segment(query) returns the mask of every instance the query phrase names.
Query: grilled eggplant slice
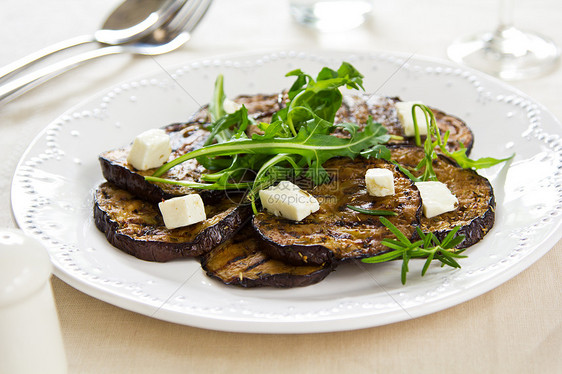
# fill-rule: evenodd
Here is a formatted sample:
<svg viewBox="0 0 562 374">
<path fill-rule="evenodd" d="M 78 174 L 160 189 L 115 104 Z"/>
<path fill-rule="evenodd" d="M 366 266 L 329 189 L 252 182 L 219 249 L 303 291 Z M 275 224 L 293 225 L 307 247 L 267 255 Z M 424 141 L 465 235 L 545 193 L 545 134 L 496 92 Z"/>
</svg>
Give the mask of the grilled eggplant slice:
<svg viewBox="0 0 562 374">
<path fill-rule="evenodd" d="M 249 206 L 241 205 L 236 201 L 226 198 L 216 205 L 209 205 L 205 207 L 207 220 L 190 226 L 170 230 L 165 227 L 162 217 L 156 204 L 141 200 L 131 193 L 120 188 L 106 181 L 95 191 L 94 220 L 97 228 L 104 233 L 110 243 L 125 252 L 147 261 L 165 262 L 177 258 L 198 256 L 211 250 L 232 236 L 252 214 Z"/>
<path fill-rule="evenodd" d="M 340 158 L 331 160 L 323 165 L 330 174 L 332 179 L 330 183 L 316 186 L 308 190 L 320 202 L 320 209 L 299 222 L 292 221 L 264 212 L 257 214 L 252 221 L 254 229 L 265 244 L 264 251 L 272 257 L 294 264 L 307 264 L 320 265 L 344 260 L 371 257 L 390 250 L 379 242 L 384 238 L 390 238 L 394 235 L 380 223 L 378 217 L 350 210 L 347 205 L 356 206 L 365 209 L 394 211 L 398 216 L 386 217 L 407 236 L 412 237 L 421 214 L 421 199 L 418 191 L 413 182 L 389 162 L 378 159 L 367 160 L 360 158 L 353 160 Z M 395 196 L 377 197 L 368 195 L 365 185 L 365 171 L 371 168 L 386 168 L 394 172 Z"/>
<path fill-rule="evenodd" d="M 352 122 L 358 124 L 360 128 L 366 124 L 370 115 L 374 122 L 379 122 L 388 130 L 389 134 L 404 136 L 403 129 L 396 112 L 395 105 L 401 99 L 374 95 L 365 94 L 361 95 L 345 95 L 342 105 L 336 116 L 336 123 Z M 435 116 L 437 126 L 443 134 L 449 130 L 450 134 L 447 145 L 447 148 L 451 151 L 458 150 L 460 141 L 467 150 L 467 155 L 469 155 L 473 145 L 474 137 L 472 132 L 465 122 L 458 118 L 445 113 L 439 109 L 431 108 Z M 414 144 L 414 140 L 410 137 L 400 141 L 393 140 L 391 144 Z M 424 139 L 422 136 L 422 143 Z"/>
<path fill-rule="evenodd" d="M 274 287 L 278 288 L 301 287 L 310 285 L 320 282 L 333 270 L 332 266 L 292 265 L 271 258 L 260 249 L 260 243 L 250 224 L 246 226 L 232 238 L 203 256 L 201 260 L 202 267 L 210 277 L 217 279 L 228 285 L 236 285 L 244 287 Z"/>
<path fill-rule="evenodd" d="M 472 170 L 459 167 L 454 161 L 440 153 L 438 157 L 433 163 L 433 168 L 439 181 L 446 184 L 451 191 L 457 198 L 459 202 L 456 210 L 431 218 L 422 217 L 420 221 L 420 228 L 425 232 L 434 232 L 439 239 L 443 239 L 449 232 L 457 226 L 461 226 L 457 234 L 465 235 L 465 239 L 458 247 L 459 249 L 469 247 L 482 239 L 493 226 L 495 219 L 495 199 L 493 189 L 489 181 Z M 416 147 L 398 147 L 391 149 L 393 159 L 408 169 L 415 175 L 419 174 L 414 168 L 424 155 L 423 149 Z"/>
</svg>

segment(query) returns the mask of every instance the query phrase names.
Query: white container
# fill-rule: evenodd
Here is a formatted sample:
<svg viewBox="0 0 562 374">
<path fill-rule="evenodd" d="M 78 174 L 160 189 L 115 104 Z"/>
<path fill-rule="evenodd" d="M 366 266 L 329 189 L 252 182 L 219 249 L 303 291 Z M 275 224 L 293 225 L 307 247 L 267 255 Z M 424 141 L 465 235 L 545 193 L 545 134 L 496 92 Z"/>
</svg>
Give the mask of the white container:
<svg viewBox="0 0 562 374">
<path fill-rule="evenodd" d="M 59 323 L 49 279 L 51 275 L 52 267 L 48 254 L 39 242 L 25 235 L 21 230 L 0 228 L 0 373 L 16 374 L 21 373 L 67 373 L 67 365 Z"/>
<path fill-rule="evenodd" d="M 293 18 L 299 23 L 324 31 L 342 31 L 351 29 L 359 26 L 364 23 L 368 15 L 372 12 L 373 6 L 372 0 L 290 0 L 290 11 Z"/>
</svg>

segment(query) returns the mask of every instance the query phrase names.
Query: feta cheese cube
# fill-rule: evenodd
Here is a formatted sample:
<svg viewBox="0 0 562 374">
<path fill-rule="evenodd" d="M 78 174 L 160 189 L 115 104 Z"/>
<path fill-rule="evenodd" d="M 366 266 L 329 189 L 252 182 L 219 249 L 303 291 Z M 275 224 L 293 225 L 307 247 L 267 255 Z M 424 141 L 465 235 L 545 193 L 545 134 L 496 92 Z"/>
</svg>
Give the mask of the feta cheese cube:
<svg viewBox="0 0 562 374">
<path fill-rule="evenodd" d="M 419 189 L 422 201 L 422 209 L 424 214 L 428 219 L 444 213 L 455 210 L 459 200 L 455 197 L 444 183 L 436 181 L 426 181 L 424 182 L 416 182 L 415 185 Z"/>
<path fill-rule="evenodd" d="M 206 220 L 206 215 L 203 201 L 198 194 L 191 194 L 169 199 L 159 203 L 158 205 L 164 220 L 165 226 L 170 229 L 186 226 Z"/>
<path fill-rule="evenodd" d="M 394 195 L 395 191 L 394 186 L 394 176 L 392 171 L 388 169 L 382 168 L 373 168 L 367 170 L 365 174 L 365 180 L 366 186 L 368 193 L 372 196 L 376 196 L 381 197 L 390 195 Z"/>
<path fill-rule="evenodd" d="M 296 221 L 300 221 L 312 213 L 318 211 L 320 207 L 318 200 L 308 193 L 302 190 L 297 186 L 289 181 L 282 181 L 276 186 L 272 186 L 267 189 L 259 191 L 260 200 L 265 209 L 272 214 Z"/>
<path fill-rule="evenodd" d="M 409 102 L 396 102 L 395 105 L 399 120 L 402 124 L 405 136 L 415 136 L 415 130 L 413 118 L 412 113 L 412 107 L 416 104 L 423 104 L 418 101 L 411 101 Z M 422 109 L 416 106 L 416 115 L 417 123 L 420 135 L 427 135 L 427 123 L 425 115 Z"/>
<path fill-rule="evenodd" d="M 234 101 L 227 98 L 225 98 L 225 99 L 223 102 L 223 108 L 224 110 L 227 114 L 231 114 L 239 110 L 242 106 L 242 105 Z"/>
<path fill-rule="evenodd" d="M 127 158 L 127 162 L 137 169 L 140 170 L 147 170 L 153 168 L 159 167 L 166 163 L 171 153 L 170 137 L 163 129 L 152 129 L 139 134 L 135 139 Z"/>
</svg>

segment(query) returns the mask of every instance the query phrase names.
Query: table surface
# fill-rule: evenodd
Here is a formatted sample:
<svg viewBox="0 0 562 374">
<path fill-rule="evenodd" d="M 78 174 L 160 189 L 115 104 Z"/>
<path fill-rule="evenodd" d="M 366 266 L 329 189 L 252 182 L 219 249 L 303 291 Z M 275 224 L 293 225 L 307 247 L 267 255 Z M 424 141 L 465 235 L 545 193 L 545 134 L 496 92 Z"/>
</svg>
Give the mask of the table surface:
<svg viewBox="0 0 562 374">
<path fill-rule="evenodd" d="M 334 333 L 288 335 L 227 333 L 172 324 L 127 311 L 95 299 L 76 290 L 53 276 L 52 282 L 71 373 L 218 372 L 350 372 L 361 373 L 410 372 L 553 373 L 562 371 L 562 298 L 560 290 L 562 269 L 562 242 L 558 242 L 545 256 L 519 275 L 484 295 L 443 311 L 412 320 L 374 328 Z M 38 87 L 0 108 L 0 148 L 4 157 L 0 170 L 0 226 L 15 227 L 10 211 L 10 182 L 18 160 L 37 132 L 63 112 L 107 87 L 148 74 L 194 59 L 224 54 L 276 49 L 306 49 L 312 47 L 326 50 L 395 51 L 446 59 L 446 48 L 456 36 L 493 28 L 497 20 L 497 3 L 483 0 L 374 1 L 374 13 L 364 26 L 350 31 L 321 33 L 297 25 L 290 18 L 286 0 L 216 0 L 189 43 L 176 52 L 155 58 L 121 55 L 109 57 L 83 65 Z M 119 4 L 118 0 L 77 1 L 63 0 L 3 0 L 0 16 L 0 67 L 52 43 L 96 30 L 110 9 Z M 515 1 L 514 20 L 519 27 L 547 35 L 562 46 L 562 6 L 557 0 Z M 562 68 L 545 77 L 510 83 L 544 105 L 558 118 L 562 118 Z"/>
</svg>

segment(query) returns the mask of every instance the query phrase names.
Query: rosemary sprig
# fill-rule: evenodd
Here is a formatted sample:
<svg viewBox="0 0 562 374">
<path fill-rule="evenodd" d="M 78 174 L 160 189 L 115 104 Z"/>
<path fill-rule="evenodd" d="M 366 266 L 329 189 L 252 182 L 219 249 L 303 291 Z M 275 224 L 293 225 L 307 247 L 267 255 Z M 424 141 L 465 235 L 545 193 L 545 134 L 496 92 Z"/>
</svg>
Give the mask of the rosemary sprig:
<svg viewBox="0 0 562 374">
<path fill-rule="evenodd" d="M 385 210 L 374 210 L 366 209 L 350 205 L 347 205 L 347 208 L 356 211 L 360 213 L 379 216 L 397 216 L 397 213 L 393 211 Z"/>
<path fill-rule="evenodd" d="M 366 263 L 380 263 L 402 258 L 401 280 L 402 284 L 406 284 L 406 278 L 409 271 L 409 260 L 413 258 L 427 258 L 420 275 L 424 276 L 433 260 L 437 260 L 441 262 L 443 267 L 445 265 L 455 268 L 461 267 L 456 259 L 468 257 L 460 254 L 465 250 L 453 250 L 458 245 L 465 239 L 465 235 L 456 235 L 461 226 L 456 227 L 441 241 L 432 233 L 425 234 L 418 227 L 416 229 L 420 239 L 412 243 L 400 230 L 384 217 L 379 217 L 380 221 L 393 233 L 396 239 L 383 239 L 380 243 L 394 250 L 377 256 L 361 260 Z"/>
</svg>

